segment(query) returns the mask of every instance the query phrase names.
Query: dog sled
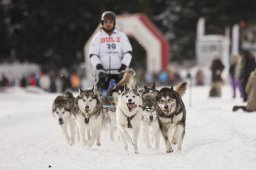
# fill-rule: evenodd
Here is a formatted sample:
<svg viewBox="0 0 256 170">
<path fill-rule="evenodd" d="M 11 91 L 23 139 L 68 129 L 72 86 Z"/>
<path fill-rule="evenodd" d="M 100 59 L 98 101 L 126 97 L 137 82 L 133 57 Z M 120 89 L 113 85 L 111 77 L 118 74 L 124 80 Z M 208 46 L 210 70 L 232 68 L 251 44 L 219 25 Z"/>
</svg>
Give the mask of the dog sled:
<svg viewBox="0 0 256 170">
<path fill-rule="evenodd" d="M 117 84 L 116 80 L 111 77 L 110 71 L 115 70 L 115 71 L 119 69 L 112 69 L 110 70 L 101 70 L 97 72 L 96 73 L 95 80 L 95 84 L 96 84 L 99 95 L 99 99 L 101 102 L 103 106 L 103 109 L 109 111 L 115 111 L 116 109 L 116 107 L 114 101 L 117 100 L 117 97 L 112 96 L 110 92 Z M 124 74 L 122 73 L 121 73 L 122 75 Z"/>
<path fill-rule="evenodd" d="M 127 68 L 127 69 L 123 71 L 118 75 L 120 77 L 114 77 L 113 79 L 113 75 L 109 73 L 112 71 L 116 71 L 119 69 L 100 70 L 102 71 L 96 72 L 95 81 L 95 83 L 97 87 L 100 98 L 101 101 L 103 105 L 103 109 L 113 111 L 115 111 L 116 107 L 115 107 L 119 94 L 123 91 L 124 85 L 130 86 L 129 85 L 133 84 L 133 76 L 135 76 L 135 73 L 133 69 L 129 68 Z M 119 80 L 117 83 L 116 80 Z"/>
</svg>

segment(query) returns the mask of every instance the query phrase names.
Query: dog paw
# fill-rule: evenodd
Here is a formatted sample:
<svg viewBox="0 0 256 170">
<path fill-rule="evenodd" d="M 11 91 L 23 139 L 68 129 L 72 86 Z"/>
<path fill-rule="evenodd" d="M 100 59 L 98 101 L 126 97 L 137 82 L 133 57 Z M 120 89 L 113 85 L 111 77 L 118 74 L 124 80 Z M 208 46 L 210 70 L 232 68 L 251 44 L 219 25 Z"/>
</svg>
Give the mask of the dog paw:
<svg viewBox="0 0 256 170">
<path fill-rule="evenodd" d="M 68 145 L 73 145 L 73 143 L 71 139 L 72 138 L 67 138 L 67 141 Z"/>
<path fill-rule="evenodd" d="M 170 149 L 166 150 L 166 153 L 169 153 L 173 152 L 173 149 Z"/>
<path fill-rule="evenodd" d="M 91 145 L 93 145 L 95 141 L 94 140 L 90 140 L 88 143 L 88 146 L 89 148 L 93 146 Z"/>
<path fill-rule="evenodd" d="M 75 141 L 74 139 L 72 140 L 71 138 L 68 143 L 70 146 L 74 145 Z"/>
<path fill-rule="evenodd" d="M 174 151 L 173 150 L 172 147 L 167 147 L 166 149 L 166 153 L 170 153 Z"/>
<path fill-rule="evenodd" d="M 172 142 L 175 146 L 177 144 L 177 140 L 175 139 L 173 139 Z"/>
</svg>

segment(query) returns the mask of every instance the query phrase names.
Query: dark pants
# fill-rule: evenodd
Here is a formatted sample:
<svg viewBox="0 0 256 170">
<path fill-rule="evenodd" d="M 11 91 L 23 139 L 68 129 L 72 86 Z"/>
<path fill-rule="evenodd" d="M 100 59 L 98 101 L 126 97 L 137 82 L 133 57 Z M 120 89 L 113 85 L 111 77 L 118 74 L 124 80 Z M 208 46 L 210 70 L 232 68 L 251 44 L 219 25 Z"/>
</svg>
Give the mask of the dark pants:
<svg viewBox="0 0 256 170">
<path fill-rule="evenodd" d="M 248 81 L 249 77 L 250 76 L 245 76 L 241 81 L 243 93 L 243 101 L 246 102 L 248 98 L 248 95 L 245 90 L 246 89 L 246 85 Z"/>
<path fill-rule="evenodd" d="M 114 83 L 118 83 L 122 78 L 122 74 L 111 74 L 99 73 L 99 79 L 97 83 L 97 87 L 100 91 L 104 90 L 108 90 L 110 85 L 110 81 L 113 80 L 116 82 Z"/>
</svg>

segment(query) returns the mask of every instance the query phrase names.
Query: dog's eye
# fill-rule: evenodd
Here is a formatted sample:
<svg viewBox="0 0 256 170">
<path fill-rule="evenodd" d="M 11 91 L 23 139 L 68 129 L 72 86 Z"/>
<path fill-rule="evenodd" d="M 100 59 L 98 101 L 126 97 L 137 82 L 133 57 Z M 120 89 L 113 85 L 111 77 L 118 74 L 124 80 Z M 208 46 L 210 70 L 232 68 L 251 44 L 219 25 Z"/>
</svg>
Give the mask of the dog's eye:
<svg viewBox="0 0 256 170">
<path fill-rule="evenodd" d="M 89 100 L 89 102 L 93 101 L 91 100 L 93 99 Z"/>
<path fill-rule="evenodd" d="M 128 98 L 128 95 L 125 97 Z"/>
<path fill-rule="evenodd" d="M 57 114 L 60 114 L 58 113 L 60 112 L 56 111 Z"/>
<path fill-rule="evenodd" d="M 135 96 L 132 97 L 135 98 Z"/>
<path fill-rule="evenodd" d="M 168 102 L 171 102 L 172 100 L 173 99 L 168 99 Z"/>
<path fill-rule="evenodd" d="M 85 99 L 82 100 L 85 102 Z"/>
<path fill-rule="evenodd" d="M 66 112 L 64 111 L 61 113 L 64 114 Z"/>
<path fill-rule="evenodd" d="M 160 100 L 160 103 L 164 103 L 164 101 L 162 100 Z"/>
</svg>

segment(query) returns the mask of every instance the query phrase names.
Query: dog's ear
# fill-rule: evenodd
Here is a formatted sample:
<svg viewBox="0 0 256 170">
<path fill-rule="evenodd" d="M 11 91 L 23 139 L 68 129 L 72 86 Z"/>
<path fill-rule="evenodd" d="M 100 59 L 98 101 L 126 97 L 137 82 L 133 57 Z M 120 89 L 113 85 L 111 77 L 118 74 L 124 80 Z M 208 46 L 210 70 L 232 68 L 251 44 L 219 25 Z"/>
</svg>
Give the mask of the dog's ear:
<svg viewBox="0 0 256 170">
<path fill-rule="evenodd" d="M 92 88 L 93 93 L 96 94 L 96 89 L 94 85 Z"/>
<path fill-rule="evenodd" d="M 90 87 L 85 91 L 91 92 L 94 92 L 94 86 Z"/>
<path fill-rule="evenodd" d="M 170 89 L 172 92 L 173 90 L 173 84 Z"/>
<path fill-rule="evenodd" d="M 78 95 L 75 99 L 75 104 L 78 105 L 79 96 Z"/>
<path fill-rule="evenodd" d="M 80 88 L 78 88 L 79 93 L 85 92 Z"/>
<path fill-rule="evenodd" d="M 149 89 L 148 88 L 147 85 L 144 85 L 144 89 L 145 91 Z"/>
<path fill-rule="evenodd" d="M 152 86 L 153 89 L 156 89 L 155 81 Z"/>
</svg>

